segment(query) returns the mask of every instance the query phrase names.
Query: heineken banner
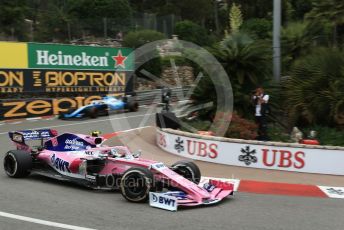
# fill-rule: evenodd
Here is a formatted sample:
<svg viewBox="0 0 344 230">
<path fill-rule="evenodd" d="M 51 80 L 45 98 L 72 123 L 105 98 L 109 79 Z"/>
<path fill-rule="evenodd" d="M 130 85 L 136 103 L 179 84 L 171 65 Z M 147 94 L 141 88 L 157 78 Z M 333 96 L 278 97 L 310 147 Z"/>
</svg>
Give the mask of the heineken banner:
<svg viewBox="0 0 344 230">
<path fill-rule="evenodd" d="M 37 92 L 114 92 L 116 93 L 128 91 L 128 87 L 132 90 L 130 78 L 134 68 L 134 60 L 129 55 L 133 49 L 125 48 L 99 47 L 67 45 L 49 44 L 0 42 L 0 93 Z"/>
</svg>

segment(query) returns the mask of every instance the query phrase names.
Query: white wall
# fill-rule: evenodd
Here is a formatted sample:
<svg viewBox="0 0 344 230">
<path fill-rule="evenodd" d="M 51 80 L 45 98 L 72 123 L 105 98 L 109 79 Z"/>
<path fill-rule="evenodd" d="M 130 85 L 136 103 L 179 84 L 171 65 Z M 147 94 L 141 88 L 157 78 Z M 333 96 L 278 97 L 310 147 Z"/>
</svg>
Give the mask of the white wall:
<svg viewBox="0 0 344 230">
<path fill-rule="evenodd" d="M 157 129 L 157 142 L 158 146 L 167 152 L 177 155 L 197 160 L 228 165 L 256 168 L 280 170 L 323 174 L 344 175 L 344 151 L 340 150 L 321 148 L 291 147 L 280 145 L 258 144 L 254 142 L 250 141 L 240 143 L 230 142 L 230 140 L 222 141 L 206 137 L 192 135 L 189 137 L 181 132 L 172 133 Z"/>
</svg>

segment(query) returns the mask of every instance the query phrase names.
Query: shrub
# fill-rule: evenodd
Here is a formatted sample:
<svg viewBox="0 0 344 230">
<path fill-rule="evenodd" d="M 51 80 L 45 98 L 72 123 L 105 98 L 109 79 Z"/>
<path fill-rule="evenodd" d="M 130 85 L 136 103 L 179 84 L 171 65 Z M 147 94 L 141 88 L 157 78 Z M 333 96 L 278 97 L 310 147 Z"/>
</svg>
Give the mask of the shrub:
<svg viewBox="0 0 344 230">
<path fill-rule="evenodd" d="M 175 29 L 175 34 L 177 34 L 178 35 L 180 39 L 194 43 L 201 46 L 208 45 L 209 45 L 210 41 L 210 39 L 207 34 L 207 32 L 204 28 L 193 22 L 186 20 L 185 21 L 181 21 L 176 24 Z"/>
<path fill-rule="evenodd" d="M 141 30 L 139 31 L 134 31 L 130 32 L 124 37 L 124 41 L 123 42 L 124 46 L 135 48 L 139 47 L 147 43 L 149 43 L 155 41 L 160 40 L 165 38 L 165 35 L 159 32 L 152 30 Z"/>
<path fill-rule="evenodd" d="M 327 145 L 340 146 L 344 146 L 344 131 L 339 129 L 329 127 L 321 126 L 312 126 L 314 127 L 310 127 L 303 130 L 304 134 L 304 136 L 307 136 L 311 130 L 315 130 L 317 133 L 317 137 L 316 137 L 319 141 L 321 145 Z"/>
<path fill-rule="evenodd" d="M 257 38 L 262 39 L 266 39 L 271 38 L 272 25 L 272 21 L 267 19 L 261 18 L 255 18 L 245 21 L 242 27 L 242 30 L 251 34 L 255 35 Z"/>
<path fill-rule="evenodd" d="M 151 30 L 141 30 L 139 31 L 133 31 L 128 33 L 124 38 L 123 44 L 128 47 L 137 48 L 148 43 L 163 39 L 165 38 L 165 35 L 159 32 Z M 145 56 L 144 56 L 140 58 L 142 59 L 136 59 L 136 65 L 139 66 L 135 72 L 136 76 L 140 78 L 146 78 L 145 74 L 141 73 L 142 69 L 157 77 L 160 77 L 161 71 L 162 71 L 161 66 L 161 61 L 159 57 L 152 59 L 147 61 Z M 140 64 L 145 63 L 142 65 Z"/>
<path fill-rule="evenodd" d="M 285 105 L 292 122 L 298 126 L 304 127 L 308 125 L 314 125 L 316 124 L 326 126 L 344 125 L 344 95 L 343 91 L 344 85 L 344 55 L 339 49 L 328 49 L 322 48 L 316 50 L 304 58 L 298 61 L 294 68 L 292 70 L 291 77 L 285 81 Z"/>
<path fill-rule="evenodd" d="M 257 135 L 257 131 L 258 127 L 257 126 L 253 121 L 245 119 L 241 117 L 235 112 L 230 116 L 226 117 L 221 116 L 217 116 L 217 119 L 220 119 L 226 121 L 226 120 L 231 122 L 225 136 L 231 138 L 236 138 L 241 139 L 252 140 L 256 139 Z"/>
<path fill-rule="evenodd" d="M 290 137 L 290 135 L 287 131 L 286 133 L 286 129 L 277 124 L 273 123 L 275 124 L 270 124 L 268 130 L 268 135 L 270 139 L 270 141 L 281 142 L 291 142 Z"/>
</svg>

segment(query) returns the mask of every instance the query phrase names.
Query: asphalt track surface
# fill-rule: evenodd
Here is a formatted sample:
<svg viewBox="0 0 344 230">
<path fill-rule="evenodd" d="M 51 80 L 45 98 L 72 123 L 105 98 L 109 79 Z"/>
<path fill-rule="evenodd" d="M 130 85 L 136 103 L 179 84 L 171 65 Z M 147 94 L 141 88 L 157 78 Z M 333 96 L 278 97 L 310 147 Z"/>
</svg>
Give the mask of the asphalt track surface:
<svg viewBox="0 0 344 230">
<path fill-rule="evenodd" d="M 149 207 L 149 204 L 135 204 L 127 202 L 118 192 L 107 192 L 90 190 L 78 186 L 36 176 L 32 176 L 24 179 L 10 179 L 3 173 L 2 164 L 0 170 L 0 230 L 25 229 L 80 229 L 85 228 L 110 230 L 127 229 L 131 230 L 138 229 L 243 229 L 258 230 L 262 229 L 281 230 L 323 230 L 327 229 L 336 230 L 344 230 L 344 200 L 287 196 L 265 195 L 239 192 L 234 198 L 228 199 L 216 206 L 181 209 L 174 213 Z M 0 139 L 2 155 L 12 147 L 5 132 L 12 130 L 43 128 L 50 127 L 56 129 L 60 132 L 71 132 L 88 133 L 93 130 L 101 130 L 104 134 L 153 124 L 154 119 L 153 112 L 144 107 L 139 112 L 113 115 L 109 117 L 101 117 L 97 119 L 68 121 L 52 120 L 26 121 L 13 124 L 0 124 Z M 54 227 L 37 223 L 19 220 L 22 216 L 55 223 L 61 223 L 67 225 L 62 228 Z M 220 174 L 216 164 L 200 163 L 202 171 L 206 170 L 207 176 L 221 176 L 219 175 L 209 175 L 212 171 L 216 174 Z M 19 218 L 12 218 L 4 217 L 3 213 L 19 215 Z M 291 180 L 298 177 L 293 174 L 285 174 Z M 336 178 L 335 184 L 341 183 L 342 178 Z M 166 157 L 168 162 L 178 158 Z M 143 157 L 152 155 L 153 153 L 146 154 L 143 150 Z M 300 181 L 306 178 L 300 174 Z M 165 158 L 165 156 L 157 156 L 157 158 Z M 250 173 L 256 174 L 256 170 Z M 278 179 L 284 179 L 280 175 Z"/>
</svg>

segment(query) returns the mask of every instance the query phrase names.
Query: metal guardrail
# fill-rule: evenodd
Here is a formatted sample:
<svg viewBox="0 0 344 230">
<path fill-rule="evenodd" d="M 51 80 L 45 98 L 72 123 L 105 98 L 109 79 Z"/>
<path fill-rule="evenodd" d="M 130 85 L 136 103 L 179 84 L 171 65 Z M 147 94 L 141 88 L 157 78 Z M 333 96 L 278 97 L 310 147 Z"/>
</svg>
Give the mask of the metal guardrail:
<svg viewBox="0 0 344 230">
<path fill-rule="evenodd" d="M 136 98 L 138 102 L 144 105 L 146 105 L 152 103 L 156 101 L 160 103 L 161 101 L 162 90 L 160 89 L 153 89 L 155 90 L 136 91 Z M 188 91 L 189 91 L 190 87 L 177 87 L 175 88 L 171 88 L 172 92 L 172 101 L 183 100 L 185 100 L 189 98 L 184 98 Z M 41 97 L 13 98 L 0 98 L 0 101 L 4 102 L 9 101 L 21 101 L 40 100 L 44 100 L 53 99 L 49 97 L 47 97 L 41 96 Z M 132 93 L 127 93 L 130 94 Z"/>
<path fill-rule="evenodd" d="M 144 91 L 140 91 L 136 92 L 136 100 L 142 105 L 148 105 L 154 103 L 161 103 L 161 99 L 162 91 L 161 89 L 155 89 L 157 90 Z M 190 89 L 190 87 L 185 87 L 183 88 L 180 87 L 176 88 L 171 88 L 172 92 L 171 99 L 171 101 L 187 100 L 190 98 L 184 98 Z"/>
</svg>

